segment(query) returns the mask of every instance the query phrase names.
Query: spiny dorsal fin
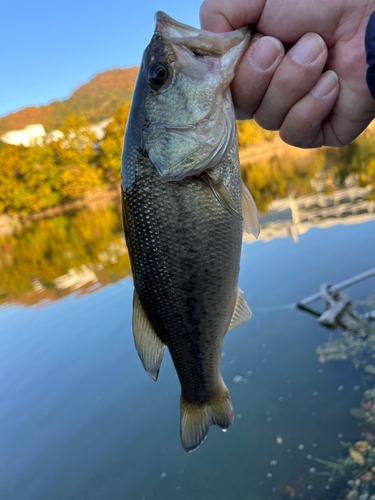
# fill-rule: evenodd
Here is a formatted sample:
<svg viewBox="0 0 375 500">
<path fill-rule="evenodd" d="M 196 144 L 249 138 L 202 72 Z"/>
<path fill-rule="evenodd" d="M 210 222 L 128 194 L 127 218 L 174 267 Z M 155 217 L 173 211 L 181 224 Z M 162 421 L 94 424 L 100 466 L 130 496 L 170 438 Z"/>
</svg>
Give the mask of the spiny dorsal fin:
<svg viewBox="0 0 375 500">
<path fill-rule="evenodd" d="M 238 212 L 224 184 L 218 181 L 214 181 L 207 172 L 202 173 L 202 178 L 211 189 L 214 195 L 224 209 L 228 210 L 235 218 L 242 220 L 242 216 Z"/>
<path fill-rule="evenodd" d="M 157 336 L 153 329 L 153 328 L 144 311 L 136 291 L 134 289 L 133 302 L 133 314 L 132 323 L 134 340 L 136 349 L 144 367 L 148 375 L 155 381 L 157 380 L 159 371 L 163 356 L 165 345 Z"/>
<path fill-rule="evenodd" d="M 257 239 L 260 232 L 260 228 L 258 218 L 257 208 L 250 192 L 246 186 L 241 182 L 241 198 L 243 221 L 243 227 L 245 232 L 253 234 Z"/>
<path fill-rule="evenodd" d="M 238 293 L 236 302 L 232 318 L 229 327 L 228 331 L 234 328 L 238 327 L 242 325 L 250 319 L 252 314 L 250 309 L 247 304 L 246 300 L 241 295 L 243 292 L 238 287 Z"/>
<path fill-rule="evenodd" d="M 188 401 L 181 395 L 180 400 L 180 410 L 181 414 L 180 421 L 180 433 L 182 445 L 187 452 L 191 452 L 198 448 L 207 436 L 210 425 L 219 425 L 223 431 L 227 430 L 234 420 L 233 409 L 229 392 L 222 380 L 222 386 L 220 392 L 210 401 L 206 403 L 198 405 Z"/>
</svg>

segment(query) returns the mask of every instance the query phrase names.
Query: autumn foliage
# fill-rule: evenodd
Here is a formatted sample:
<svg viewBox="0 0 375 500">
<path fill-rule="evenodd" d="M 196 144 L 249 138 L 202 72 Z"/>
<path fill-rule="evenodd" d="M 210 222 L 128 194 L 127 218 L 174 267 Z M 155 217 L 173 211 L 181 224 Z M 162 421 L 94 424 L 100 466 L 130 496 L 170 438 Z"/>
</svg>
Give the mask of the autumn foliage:
<svg viewBox="0 0 375 500">
<path fill-rule="evenodd" d="M 67 117 L 61 128 L 63 137 L 56 141 L 46 140 L 43 144 L 30 147 L 17 146 L 5 144 L 0 146 L 0 214 L 24 214 L 40 211 L 73 200 L 81 199 L 88 191 L 98 187 L 118 186 L 121 178 L 121 155 L 125 128 L 129 112 L 130 104 L 126 103 L 117 110 L 107 128 L 103 139 L 100 143 L 91 131 L 85 118 L 75 118 L 71 115 Z M 349 174 L 355 175 L 359 185 L 373 184 L 375 193 L 375 162 L 372 156 L 372 134 L 366 134 L 344 149 L 321 149 L 304 160 L 299 157 L 293 158 L 290 153 L 294 149 L 285 147 L 285 152 L 256 162 L 247 159 L 241 166 L 242 178 L 251 191 L 259 209 L 266 209 L 268 203 L 275 198 L 288 196 L 292 184 L 297 194 L 302 195 L 313 191 L 311 179 L 325 172 L 327 192 L 335 186 L 341 185 Z M 248 152 L 257 151 L 261 147 L 269 151 L 277 136 L 274 132 L 264 131 L 252 121 L 237 122 L 239 148 Z"/>
<path fill-rule="evenodd" d="M 88 123 L 82 118 L 76 119 L 69 115 L 62 128 L 65 137 L 57 141 L 31 147 L 17 146 L 5 144 L 0 147 L 0 213 L 17 213 L 21 214 L 38 211 L 57 205 L 66 201 L 78 199 L 88 190 L 96 186 L 103 185 L 103 171 L 97 164 L 96 158 L 97 154 L 93 146 L 96 139 L 92 133 L 85 129 Z"/>
<path fill-rule="evenodd" d="M 129 113 L 130 103 L 127 103 L 118 109 L 112 120 L 108 125 L 106 130 L 106 134 L 100 146 L 99 164 L 105 173 L 106 177 L 109 182 L 119 181 L 121 177 L 121 156 L 124 137 L 124 133 Z"/>
</svg>

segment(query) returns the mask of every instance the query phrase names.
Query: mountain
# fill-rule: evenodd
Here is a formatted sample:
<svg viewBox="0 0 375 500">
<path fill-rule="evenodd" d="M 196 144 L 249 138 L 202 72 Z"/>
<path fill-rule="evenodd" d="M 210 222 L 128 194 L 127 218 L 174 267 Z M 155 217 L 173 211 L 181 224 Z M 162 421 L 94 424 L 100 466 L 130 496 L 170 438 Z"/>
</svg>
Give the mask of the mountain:
<svg viewBox="0 0 375 500">
<path fill-rule="evenodd" d="M 57 128 L 70 113 L 78 117 L 84 115 L 89 122 L 94 123 L 106 118 L 115 113 L 118 107 L 125 103 L 130 101 L 139 67 L 134 66 L 129 68 L 116 68 L 99 73 L 88 82 L 77 88 L 68 99 L 60 101 L 54 101 L 46 105 L 35 107 L 30 106 L 4 116 L 0 118 L 0 135 L 8 131 L 22 129 L 27 125 L 39 123 L 44 125 L 47 132 Z"/>
</svg>

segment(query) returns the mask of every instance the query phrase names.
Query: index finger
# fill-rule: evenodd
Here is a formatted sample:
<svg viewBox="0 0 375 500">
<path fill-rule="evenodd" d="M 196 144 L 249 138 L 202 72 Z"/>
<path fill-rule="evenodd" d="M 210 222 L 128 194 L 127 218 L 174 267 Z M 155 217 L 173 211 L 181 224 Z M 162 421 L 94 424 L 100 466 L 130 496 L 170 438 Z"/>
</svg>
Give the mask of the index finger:
<svg viewBox="0 0 375 500">
<path fill-rule="evenodd" d="M 229 2 L 226 0 L 204 0 L 200 7 L 199 16 L 202 29 L 217 33 L 229 32 L 250 24 L 257 24 L 260 18 L 267 0 L 254 0 L 251 2 L 245 2 L 242 0 L 233 0 Z"/>
</svg>

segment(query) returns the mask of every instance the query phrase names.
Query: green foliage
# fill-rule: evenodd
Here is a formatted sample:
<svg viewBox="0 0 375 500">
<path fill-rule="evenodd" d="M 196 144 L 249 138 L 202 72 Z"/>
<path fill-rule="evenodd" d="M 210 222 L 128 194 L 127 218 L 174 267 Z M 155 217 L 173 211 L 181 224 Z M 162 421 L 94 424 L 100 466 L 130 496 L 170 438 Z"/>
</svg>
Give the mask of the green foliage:
<svg viewBox="0 0 375 500">
<path fill-rule="evenodd" d="M 86 191 L 93 187 L 102 185 L 102 170 L 94 164 L 96 155 L 93 146 L 96 140 L 95 136 L 91 132 L 87 131 L 87 121 L 83 118 L 75 119 L 70 115 L 66 120 L 62 128 L 64 134 L 64 138 L 58 141 L 51 143 L 51 147 L 54 153 L 54 157 L 57 165 L 60 169 L 61 175 L 61 193 L 63 200 L 72 200 L 80 198 Z"/>
<path fill-rule="evenodd" d="M 96 154 L 93 145 L 95 141 L 95 136 L 86 130 L 87 124 L 83 118 L 77 120 L 69 116 L 62 127 L 64 137 L 58 141 L 30 147 L 18 146 L 4 144 L 0 149 L 0 213 L 17 214 L 23 214 L 40 211 L 66 201 L 80 198 L 89 189 L 103 184 L 102 170 L 95 165 Z"/>
<path fill-rule="evenodd" d="M 112 120 L 107 127 L 105 136 L 100 146 L 100 154 L 99 163 L 105 174 L 107 180 L 112 183 L 121 180 L 121 156 L 125 129 L 130 107 L 130 103 L 128 103 L 118 109 Z"/>
<path fill-rule="evenodd" d="M 60 188 L 60 183 L 58 167 L 55 163 L 52 150 L 48 147 L 44 148 L 37 146 L 30 148 L 21 147 L 10 145 L 5 145 L 0 150 L 0 213 L 23 213 L 33 211 L 38 211 L 55 205 L 61 201 Z"/>
</svg>

